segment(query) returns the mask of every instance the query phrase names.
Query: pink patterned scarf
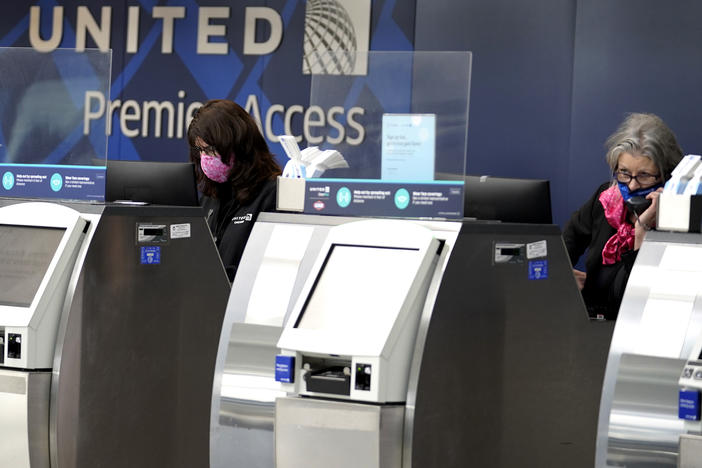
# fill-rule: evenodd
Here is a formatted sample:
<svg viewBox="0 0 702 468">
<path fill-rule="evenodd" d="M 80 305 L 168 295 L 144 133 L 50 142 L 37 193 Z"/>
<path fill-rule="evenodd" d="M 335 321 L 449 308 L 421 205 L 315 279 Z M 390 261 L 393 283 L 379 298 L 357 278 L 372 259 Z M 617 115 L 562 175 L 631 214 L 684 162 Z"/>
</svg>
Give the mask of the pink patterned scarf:
<svg viewBox="0 0 702 468">
<path fill-rule="evenodd" d="M 616 233 L 607 241 L 602 251 L 602 256 L 603 264 L 610 265 L 620 261 L 622 253 L 632 250 L 634 245 L 634 226 L 626 221 L 628 213 L 625 208 L 622 196 L 617 185 L 614 185 L 601 193 L 599 199 L 604 209 L 606 219 L 611 226 L 616 229 Z"/>
</svg>

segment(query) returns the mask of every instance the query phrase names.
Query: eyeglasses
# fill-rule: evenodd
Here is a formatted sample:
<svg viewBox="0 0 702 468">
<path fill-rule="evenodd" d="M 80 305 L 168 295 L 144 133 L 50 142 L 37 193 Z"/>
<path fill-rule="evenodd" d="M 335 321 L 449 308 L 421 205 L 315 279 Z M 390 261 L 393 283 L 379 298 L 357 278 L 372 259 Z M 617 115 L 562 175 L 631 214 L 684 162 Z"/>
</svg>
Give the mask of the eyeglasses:
<svg viewBox="0 0 702 468">
<path fill-rule="evenodd" d="M 627 184 L 631 182 L 631 180 L 636 180 L 640 186 L 644 186 L 651 185 L 659 179 L 660 175 L 656 175 L 643 172 L 636 175 L 633 175 L 628 172 L 624 171 L 615 171 L 614 175 L 618 182 Z"/>
<path fill-rule="evenodd" d="M 204 153 L 210 155 L 214 155 L 217 153 L 217 149 L 213 146 L 209 145 L 210 146 L 201 147 L 196 145 L 192 147 L 192 148 L 199 153 Z"/>
</svg>

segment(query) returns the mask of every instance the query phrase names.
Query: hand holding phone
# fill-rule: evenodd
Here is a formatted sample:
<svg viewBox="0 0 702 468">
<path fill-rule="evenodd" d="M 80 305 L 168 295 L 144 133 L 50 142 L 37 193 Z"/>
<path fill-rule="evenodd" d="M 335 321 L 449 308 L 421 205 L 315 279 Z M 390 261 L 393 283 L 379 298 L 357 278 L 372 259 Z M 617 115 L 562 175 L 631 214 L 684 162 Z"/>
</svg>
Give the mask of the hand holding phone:
<svg viewBox="0 0 702 468">
<path fill-rule="evenodd" d="M 652 201 L 644 196 L 633 196 L 625 202 L 627 207 L 629 211 L 637 216 L 641 214 L 651 205 Z"/>
</svg>

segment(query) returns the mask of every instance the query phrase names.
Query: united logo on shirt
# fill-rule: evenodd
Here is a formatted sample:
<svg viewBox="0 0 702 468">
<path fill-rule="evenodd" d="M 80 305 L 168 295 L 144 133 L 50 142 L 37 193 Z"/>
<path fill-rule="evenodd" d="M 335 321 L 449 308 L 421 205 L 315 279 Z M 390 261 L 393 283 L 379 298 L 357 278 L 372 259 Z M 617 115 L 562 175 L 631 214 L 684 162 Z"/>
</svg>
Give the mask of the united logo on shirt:
<svg viewBox="0 0 702 468">
<path fill-rule="evenodd" d="M 243 224 L 241 223 L 252 221 L 253 216 L 250 212 L 246 214 L 241 216 L 236 216 L 232 218 L 231 222 L 234 224 Z"/>
</svg>

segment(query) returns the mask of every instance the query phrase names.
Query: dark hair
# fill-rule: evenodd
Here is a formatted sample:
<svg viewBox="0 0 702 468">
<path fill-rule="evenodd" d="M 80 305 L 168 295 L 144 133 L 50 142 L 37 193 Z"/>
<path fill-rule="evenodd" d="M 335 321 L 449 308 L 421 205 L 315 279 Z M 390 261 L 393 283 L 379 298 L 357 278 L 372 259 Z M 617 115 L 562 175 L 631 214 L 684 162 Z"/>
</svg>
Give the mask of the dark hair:
<svg viewBox="0 0 702 468">
<path fill-rule="evenodd" d="M 658 169 L 664 181 L 669 179 L 673 170 L 683 157 L 683 153 L 672 130 L 665 124 L 661 118 L 653 114 L 639 113 L 632 113 L 627 115 L 616 131 L 606 141 L 607 152 L 606 159 L 612 171 L 617 169 L 618 160 L 620 155 L 625 152 L 635 156 L 644 156 L 652 160 Z"/>
<path fill-rule="evenodd" d="M 195 113 L 189 125 L 187 135 L 190 148 L 190 160 L 195 162 L 199 191 L 208 196 L 217 197 L 223 185 L 229 186 L 233 196 L 241 203 L 245 203 L 256 193 L 257 189 L 263 182 L 274 179 L 281 171 L 255 121 L 242 107 L 230 100 L 210 100 Z M 234 158 L 234 163 L 226 182 L 219 184 L 207 178 L 202 171 L 200 164 L 200 152 L 196 147 L 198 138 L 208 145 L 214 147 L 226 165 Z"/>
</svg>

